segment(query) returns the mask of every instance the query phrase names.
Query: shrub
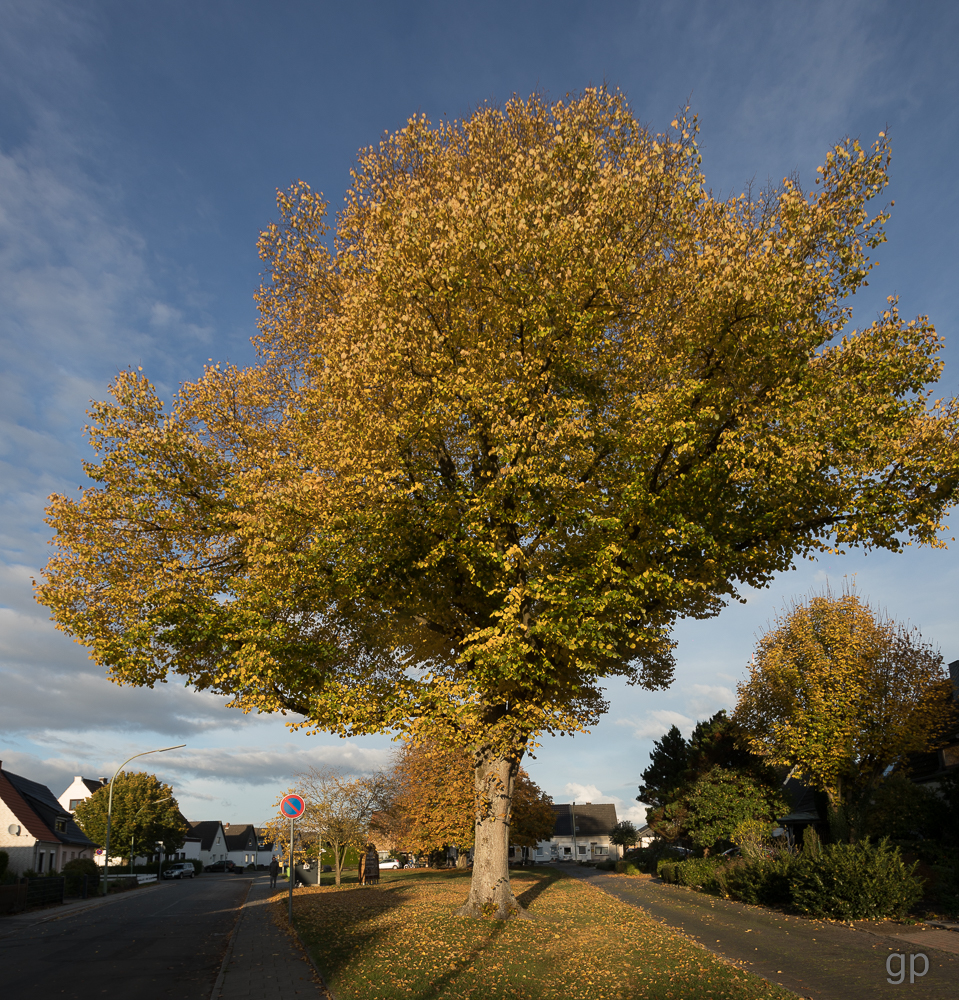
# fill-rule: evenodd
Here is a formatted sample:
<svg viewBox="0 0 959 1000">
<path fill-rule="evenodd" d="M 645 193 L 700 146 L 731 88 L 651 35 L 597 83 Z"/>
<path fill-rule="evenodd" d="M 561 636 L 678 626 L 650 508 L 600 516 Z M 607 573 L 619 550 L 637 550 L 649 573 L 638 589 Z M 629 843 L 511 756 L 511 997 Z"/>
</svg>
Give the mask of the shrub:
<svg viewBox="0 0 959 1000">
<path fill-rule="evenodd" d="M 88 858 L 78 858 L 63 864 L 62 873 L 66 880 L 65 887 L 67 895 L 76 895 L 82 890 L 83 876 L 96 877 L 100 870 L 94 861 Z"/>
<path fill-rule="evenodd" d="M 922 897 L 921 881 L 915 877 L 916 865 L 906 866 L 898 849 L 890 846 L 886 838 L 874 845 L 867 839 L 857 844 L 833 844 L 823 847 L 817 858 L 801 856 L 790 873 L 789 882 L 793 904 L 799 912 L 806 915 L 844 920 L 901 917 Z"/>
<path fill-rule="evenodd" d="M 791 902 L 791 893 L 790 874 L 797 861 L 794 857 L 785 854 L 774 858 L 760 857 L 745 858 L 730 864 L 725 874 L 725 887 L 727 896 L 745 903 L 763 905 L 785 905 Z"/>
<path fill-rule="evenodd" d="M 659 870 L 664 881 L 695 888 L 715 894 L 725 895 L 725 878 L 726 862 L 720 858 L 691 858 L 680 861 L 666 861 L 660 863 Z"/>
<path fill-rule="evenodd" d="M 657 874 L 664 882 L 668 883 L 675 884 L 676 880 L 675 868 L 681 862 L 671 859 L 662 859 L 657 863 L 656 868 Z"/>
<path fill-rule="evenodd" d="M 659 861 L 664 860 L 677 861 L 676 854 L 668 842 L 659 840 L 647 847 L 634 849 L 626 854 L 623 860 L 632 863 L 642 872 L 649 874 L 656 872 Z"/>
<path fill-rule="evenodd" d="M 932 869 L 935 880 L 932 895 L 934 902 L 944 915 L 955 917 L 959 916 L 959 860 L 952 864 L 935 865 Z"/>
<path fill-rule="evenodd" d="M 644 873 L 639 867 L 631 861 L 625 860 L 616 861 L 615 870 L 618 873 L 633 876 L 637 876 Z"/>
</svg>

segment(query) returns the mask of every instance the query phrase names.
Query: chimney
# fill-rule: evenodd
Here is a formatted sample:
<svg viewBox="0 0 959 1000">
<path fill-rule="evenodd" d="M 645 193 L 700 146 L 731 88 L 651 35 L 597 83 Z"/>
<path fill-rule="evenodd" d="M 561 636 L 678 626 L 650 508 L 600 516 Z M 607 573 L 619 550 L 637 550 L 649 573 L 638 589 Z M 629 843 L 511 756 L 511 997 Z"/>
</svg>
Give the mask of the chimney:
<svg viewBox="0 0 959 1000">
<path fill-rule="evenodd" d="M 959 660 L 955 660 L 949 664 L 949 668 L 953 686 L 953 699 L 959 703 Z"/>
<path fill-rule="evenodd" d="M 106 785 L 108 781 L 109 780 L 105 777 L 100 777 L 97 779 L 101 784 L 102 785 Z"/>
</svg>

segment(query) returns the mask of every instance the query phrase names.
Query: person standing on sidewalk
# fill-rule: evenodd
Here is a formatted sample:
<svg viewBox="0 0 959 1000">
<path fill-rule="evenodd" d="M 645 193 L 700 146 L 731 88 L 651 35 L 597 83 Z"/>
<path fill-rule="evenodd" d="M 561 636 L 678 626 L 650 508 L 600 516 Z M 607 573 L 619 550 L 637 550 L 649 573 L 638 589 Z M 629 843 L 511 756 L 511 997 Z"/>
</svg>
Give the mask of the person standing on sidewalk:
<svg viewBox="0 0 959 1000">
<path fill-rule="evenodd" d="M 280 867 L 278 860 L 274 855 L 269 866 L 270 886 L 271 889 L 275 889 Z"/>
</svg>

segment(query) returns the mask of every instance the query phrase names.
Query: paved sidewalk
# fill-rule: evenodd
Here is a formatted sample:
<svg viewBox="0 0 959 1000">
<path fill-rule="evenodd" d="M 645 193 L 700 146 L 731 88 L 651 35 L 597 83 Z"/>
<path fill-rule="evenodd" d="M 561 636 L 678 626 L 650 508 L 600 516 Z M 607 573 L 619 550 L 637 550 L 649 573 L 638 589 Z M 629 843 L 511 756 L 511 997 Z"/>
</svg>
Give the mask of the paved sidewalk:
<svg viewBox="0 0 959 1000">
<path fill-rule="evenodd" d="M 951 930 L 878 924 L 856 927 L 786 915 L 773 910 L 741 904 L 648 879 L 609 874 L 589 869 L 571 868 L 566 872 L 629 904 L 639 907 L 668 925 L 681 930 L 713 952 L 766 979 L 812 1000 L 870 1000 L 902 989 L 888 982 L 890 971 L 896 979 L 900 960 L 894 958 L 891 970 L 885 965 L 891 954 L 905 954 L 907 991 L 910 954 L 917 972 L 924 970 L 919 954 L 928 956 L 928 973 L 914 981 L 922 996 L 931 1000 L 959 1000 L 959 954 L 953 953 L 959 934 Z"/>
<path fill-rule="evenodd" d="M 270 891 L 268 875 L 255 878 L 240 914 L 223 965 L 210 1000 L 292 1000 L 295 996 L 305 1000 L 327 1000 L 328 995 L 319 984 L 312 966 L 292 937 L 274 922 L 268 903 L 278 890 Z"/>
</svg>

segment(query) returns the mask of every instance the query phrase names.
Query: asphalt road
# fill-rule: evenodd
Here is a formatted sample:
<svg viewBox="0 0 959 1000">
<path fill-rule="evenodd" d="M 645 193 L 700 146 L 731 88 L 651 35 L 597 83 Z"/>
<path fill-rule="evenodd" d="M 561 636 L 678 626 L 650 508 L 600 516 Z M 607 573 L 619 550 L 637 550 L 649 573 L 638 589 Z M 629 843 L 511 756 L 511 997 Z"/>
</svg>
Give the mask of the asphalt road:
<svg viewBox="0 0 959 1000">
<path fill-rule="evenodd" d="M 129 892 L 123 896 L 55 920 L 22 926 L 11 932 L 12 925 L 0 920 L 0 996 L 5 1000 L 36 1000 L 41 997 L 63 1000 L 170 1000 L 209 1000 L 238 912 L 250 886 L 250 879 L 231 875 L 204 875 L 194 879 L 169 881 Z"/>
<path fill-rule="evenodd" d="M 567 873 L 584 880 L 623 901 L 646 910 L 650 915 L 698 940 L 706 948 L 767 979 L 811 1000 L 870 1000 L 888 995 L 916 995 L 932 1000 L 959 1000 L 959 955 L 954 952 L 959 935 L 951 931 L 931 931 L 894 924 L 868 926 L 863 920 L 857 927 L 797 917 L 756 906 L 749 906 L 648 879 L 611 875 L 571 866 Z M 928 971 L 910 983 L 908 962 L 921 974 L 928 959 Z M 898 979 L 899 962 L 906 964 L 907 973 L 901 982 L 891 984 L 888 978 Z M 902 954 L 905 959 L 893 959 L 891 970 L 886 964 L 891 955 Z"/>
</svg>

